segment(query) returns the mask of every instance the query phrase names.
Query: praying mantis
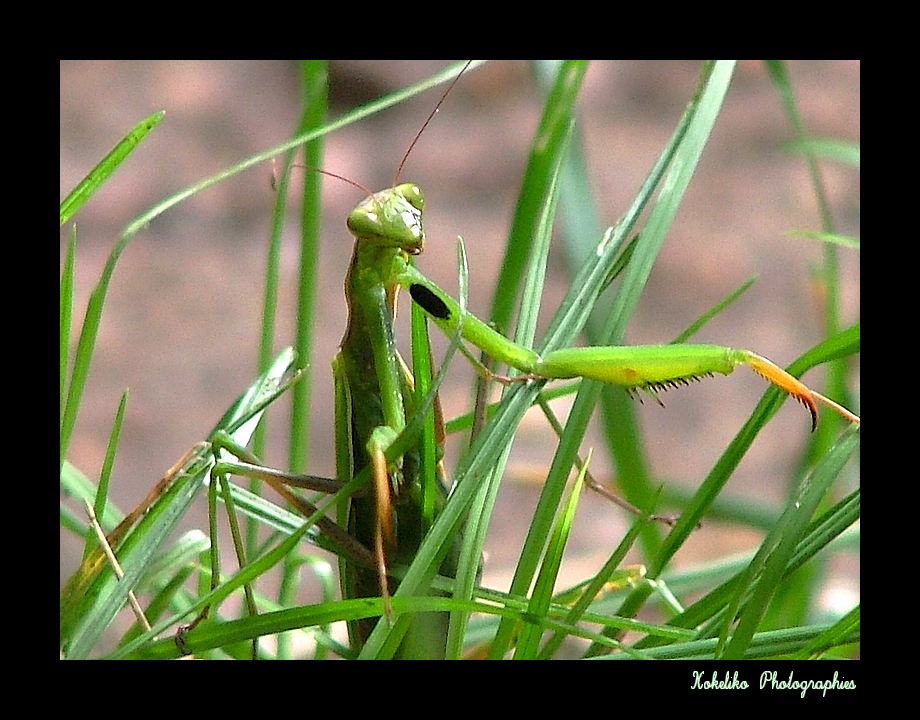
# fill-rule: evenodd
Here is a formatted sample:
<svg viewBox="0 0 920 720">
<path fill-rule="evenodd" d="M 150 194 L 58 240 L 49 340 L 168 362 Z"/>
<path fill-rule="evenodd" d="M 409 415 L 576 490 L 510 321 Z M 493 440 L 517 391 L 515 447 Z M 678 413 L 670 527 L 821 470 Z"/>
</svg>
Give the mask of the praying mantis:
<svg viewBox="0 0 920 720">
<path fill-rule="evenodd" d="M 340 516 L 363 545 L 373 546 L 378 565 L 376 575 L 343 564 L 343 591 L 347 597 L 384 596 L 384 608 L 388 617 L 389 562 L 408 563 L 418 551 L 426 525 L 422 508 L 428 503 L 437 508 L 426 520 L 432 525 L 445 498 L 440 476 L 436 500 L 424 500 L 416 450 L 404 451 L 391 460 L 386 453 L 408 426 L 413 388 L 411 375 L 398 356 L 393 328 L 397 293 L 401 288 L 445 335 L 466 342 L 498 361 L 524 373 L 513 382 L 540 383 L 547 380 L 578 377 L 615 385 L 629 392 L 654 393 L 717 373 L 725 375 L 744 364 L 808 408 L 813 429 L 817 424 L 819 401 L 857 424 L 857 416 L 809 388 L 770 361 L 750 351 L 712 345 L 613 346 L 557 349 L 541 354 L 512 341 L 482 322 L 416 269 L 410 259 L 422 253 L 425 240 L 422 218 L 425 201 L 422 191 L 413 183 L 402 183 L 369 196 L 350 213 L 346 225 L 356 240 L 345 286 L 349 312 L 348 325 L 334 364 L 337 389 L 337 437 L 340 445 L 339 480 L 344 486 L 361 470 L 370 470 L 374 497 L 351 501 L 350 509 Z M 449 548 L 440 563 L 440 574 L 452 578 L 456 571 L 456 548 Z M 351 638 L 359 645 L 367 640 L 368 630 L 355 631 Z"/>
<path fill-rule="evenodd" d="M 339 392 L 345 396 L 344 411 L 336 425 L 351 428 L 350 468 L 340 472 L 340 481 L 349 480 L 362 465 L 375 465 L 373 491 L 351 501 L 351 509 L 341 524 L 362 535 L 361 542 L 374 550 L 379 567 L 364 569 L 364 580 L 351 580 L 350 597 L 373 596 L 387 593 L 384 565 L 408 564 L 419 545 L 401 538 L 405 517 L 400 522 L 401 505 L 411 504 L 414 471 L 409 451 L 392 461 L 385 458 L 415 414 L 407 402 L 410 389 L 393 344 L 385 336 L 393 315 L 392 301 L 398 288 L 450 338 L 457 338 L 522 371 L 523 375 L 510 386 L 510 393 L 520 397 L 536 391 L 548 378 L 589 377 L 642 393 L 715 372 L 727 374 L 737 364 L 749 365 L 808 406 L 814 424 L 816 403 L 823 402 L 800 383 L 755 354 L 714 346 L 648 346 L 642 347 L 560 348 L 536 354 L 526 343 L 512 342 L 471 315 L 460 303 L 417 271 L 409 260 L 421 252 L 423 195 L 412 183 L 402 183 L 369 198 L 350 215 L 348 225 L 357 240 L 347 294 L 354 309 L 362 304 L 371 309 L 360 322 L 352 314 L 336 369 Z M 377 416 L 367 412 L 356 418 L 355 405 L 378 398 L 386 409 Z M 441 576 L 453 577 L 455 561 L 449 558 L 430 564 Z M 374 357 L 374 372 L 347 367 L 360 364 L 353 358 L 369 354 Z M 409 569 L 402 584 L 392 583 L 396 595 L 419 582 Z M 397 224 L 381 229 L 372 217 L 395 217 Z M 365 270 L 377 276 L 373 281 L 354 281 Z M 445 503 L 443 491 L 436 490 L 435 506 Z M 372 330 L 369 317 L 379 317 L 381 326 Z M 443 508 L 437 507 L 431 522 L 437 522 Z M 368 258 L 357 258 L 369 246 Z M 456 551 L 449 542 L 447 557 Z M 359 514 L 364 520 L 352 521 Z"/>
</svg>

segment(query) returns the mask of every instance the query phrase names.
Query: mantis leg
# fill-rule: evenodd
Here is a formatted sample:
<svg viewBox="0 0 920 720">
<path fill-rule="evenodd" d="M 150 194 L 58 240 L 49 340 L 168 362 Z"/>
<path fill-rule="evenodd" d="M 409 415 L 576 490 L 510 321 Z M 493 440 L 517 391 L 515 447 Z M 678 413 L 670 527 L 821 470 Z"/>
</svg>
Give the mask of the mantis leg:
<svg viewBox="0 0 920 720">
<path fill-rule="evenodd" d="M 818 421 L 817 402 L 823 403 L 853 423 L 859 424 L 859 417 L 831 400 L 813 391 L 796 378 L 769 360 L 750 351 L 714 345 L 667 345 L 588 347 L 562 349 L 549 352 L 545 357 L 506 338 L 474 316 L 462 312 L 457 302 L 413 267 L 407 264 L 397 270 L 400 284 L 406 287 L 413 299 L 448 336 L 459 330 L 461 336 L 494 358 L 527 374 L 524 379 L 560 379 L 582 377 L 616 385 L 630 392 L 638 390 L 652 394 L 718 373 L 728 376 L 738 365 L 745 365 L 803 404 L 810 411 L 813 431 Z"/>
</svg>

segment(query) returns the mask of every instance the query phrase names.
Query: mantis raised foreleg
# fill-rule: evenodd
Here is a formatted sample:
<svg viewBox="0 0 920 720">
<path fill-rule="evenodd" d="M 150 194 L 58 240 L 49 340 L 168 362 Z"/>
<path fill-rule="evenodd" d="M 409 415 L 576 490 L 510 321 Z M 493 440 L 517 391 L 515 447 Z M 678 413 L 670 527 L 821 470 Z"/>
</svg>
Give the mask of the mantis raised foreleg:
<svg viewBox="0 0 920 720">
<path fill-rule="evenodd" d="M 525 373 L 524 379 L 556 379 L 582 377 L 616 385 L 630 392 L 638 390 L 651 393 L 717 373 L 728 375 L 737 365 L 746 365 L 806 406 L 811 413 L 813 430 L 818 420 L 817 401 L 826 404 L 852 422 L 859 423 L 859 417 L 812 390 L 767 359 L 749 351 L 713 345 L 675 345 L 588 347 L 555 350 L 542 357 L 534 351 L 512 342 L 472 315 L 462 312 L 458 303 L 423 275 L 407 261 L 406 253 L 418 254 L 425 238 L 422 228 L 423 193 L 416 185 L 405 183 L 370 196 L 350 214 L 348 225 L 358 240 L 392 247 L 404 241 L 403 252 L 393 252 L 388 256 L 390 283 L 404 287 L 435 323 L 448 335 L 458 331 L 463 338 L 494 358 Z"/>
</svg>

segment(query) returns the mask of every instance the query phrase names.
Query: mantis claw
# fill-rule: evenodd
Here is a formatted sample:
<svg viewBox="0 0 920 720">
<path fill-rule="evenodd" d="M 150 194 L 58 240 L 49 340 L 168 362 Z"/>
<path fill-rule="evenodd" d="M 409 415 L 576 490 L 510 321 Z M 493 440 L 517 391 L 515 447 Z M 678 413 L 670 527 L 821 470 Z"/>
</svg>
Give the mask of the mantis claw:
<svg viewBox="0 0 920 720">
<path fill-rule="evenodd" d="M 816 394 L 798 380 L 765 358 L 750 352 L 745 352 L 745 362 L 755 372 L 763 377 L 769 382 L 783 390 L 806 407 L 812 415 L 812 433 L 817 428 L 818 420 L 818 412 L 815 398 Z"/>
</svg>

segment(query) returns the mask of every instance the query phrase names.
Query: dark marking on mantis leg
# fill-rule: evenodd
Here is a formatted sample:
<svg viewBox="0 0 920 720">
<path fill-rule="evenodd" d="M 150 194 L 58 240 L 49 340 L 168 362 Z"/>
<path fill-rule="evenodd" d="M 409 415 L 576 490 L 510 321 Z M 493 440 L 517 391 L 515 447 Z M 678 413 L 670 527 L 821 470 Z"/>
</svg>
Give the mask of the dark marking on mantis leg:
<svg viewBox="0 0 920 720">
<path fill-rule="evenodd" d="M 448 320 L 450 317 L 450 311 L 446 304 L 433 292 L 428 288 L 423 285 L 416 283 L 409 286 L 409 292 L 414 301 L 427 312 L 435 318 L 441 320 Z"/>
</svg>

